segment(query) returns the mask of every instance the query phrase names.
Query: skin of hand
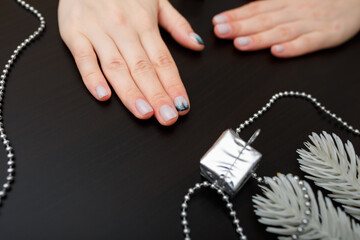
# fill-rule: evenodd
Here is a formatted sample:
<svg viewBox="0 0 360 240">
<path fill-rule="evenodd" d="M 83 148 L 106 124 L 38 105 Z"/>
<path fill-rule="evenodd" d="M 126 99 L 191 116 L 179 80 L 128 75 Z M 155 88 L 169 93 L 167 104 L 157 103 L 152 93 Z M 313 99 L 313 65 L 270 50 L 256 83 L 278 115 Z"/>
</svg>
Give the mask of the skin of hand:
<svg viewBox="0 0 360 240">
<path fill-rule="evenodd" d="M 178 43 L 187 48 L 198 51 L 204 48 L 203 41 L 193 30 L 190 25 L 171 5 L 167 0 L 60 0 L 58 10 L 59 29 L 62 38 L 72 53 L 84 83 L 91 94 L 99 101 L 107 101 L 111 95 L 110 84 L 127 109 L 139 119 L 147 119 L 155 115 L 160 124 L 167 126 L 176 122 L 179 116 L 187 114 L 190 109 L 189 99 L 174 61 L 160 34 L 159 25 L 169 32 Z"/>
<path fill-rule="evenodd" d="M 235 47 L 241 51 L 250 51 L 271 48 L 271 52 L 275 57 L 286 58 L 295 57 L 319 50 L 337 46 L 348 40 L 359 32 L 360 28 L 360 0 L 262 0 L 249 3 L 241 7 L 220 13 L 213 18 L 214 30 L 216 36 L 223 39 L 233 39 Z"/>
</svg>

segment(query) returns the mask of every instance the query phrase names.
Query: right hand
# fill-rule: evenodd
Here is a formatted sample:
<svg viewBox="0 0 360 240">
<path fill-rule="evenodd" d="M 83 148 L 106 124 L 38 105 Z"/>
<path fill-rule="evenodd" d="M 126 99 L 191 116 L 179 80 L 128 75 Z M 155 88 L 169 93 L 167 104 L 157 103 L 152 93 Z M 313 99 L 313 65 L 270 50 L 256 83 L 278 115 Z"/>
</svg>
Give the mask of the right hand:
<svg viewBox="0 0 360 240">
<path fill-rule="evenodd" d="M 147 119 L 154 115 L 161 124 L 167 126 L 175 123 L 179 115 L 187 114 L 190 109 L 189 99 L 181 80 L 175 63 L 160 35 L 158 23 L 171 34 L 174 39 L 183 46 L 193 50 L 200 50 L 204 48 L 201 38 L 193 31 L 189 23 L 171 5 L 167 0 L 60 0 L 58 13 L 60 33 L 64 41 L 71 51 L 86 87 L 94 97 L 100 101 L 107 101 L 111 95 L 111 91 L 108 85 L 109 82 L 118 96 L 126 107 L 138 118 Z"/>
</svg>

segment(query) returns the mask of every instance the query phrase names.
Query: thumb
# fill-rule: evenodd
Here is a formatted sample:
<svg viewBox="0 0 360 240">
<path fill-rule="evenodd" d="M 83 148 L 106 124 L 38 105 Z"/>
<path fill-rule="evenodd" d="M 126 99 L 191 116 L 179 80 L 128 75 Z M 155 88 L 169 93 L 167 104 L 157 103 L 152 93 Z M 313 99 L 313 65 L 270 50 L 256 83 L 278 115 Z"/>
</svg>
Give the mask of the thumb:
<svg viewBox="0 0 360 240">
<path fill-rule="evenodd" d="M 173 38 L 181 45 L 187 48 L 194 50 L 199 51 L 204 49 L 204 43 L 200 36 L 196 34 L 186 19 L 166 0 L 159 0 L 159 22 L 160 26 L 170 33 Z"/>
</svg>

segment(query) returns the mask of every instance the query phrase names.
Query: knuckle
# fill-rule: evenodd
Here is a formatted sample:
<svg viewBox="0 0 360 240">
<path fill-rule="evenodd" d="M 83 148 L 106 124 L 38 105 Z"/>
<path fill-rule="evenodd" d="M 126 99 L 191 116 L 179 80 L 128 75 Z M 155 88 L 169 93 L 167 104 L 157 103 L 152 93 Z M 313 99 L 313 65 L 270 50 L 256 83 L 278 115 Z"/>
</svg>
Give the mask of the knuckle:
<svg viewBox="0 0 360 240">
<path fill-rule="evenodd" d="M 184 91 L 183 87 L 181 83 L 173 83 L 167 86 L 166 87 L 167 92 L 172 93 L 179 93 Z"/>
<path fill-rule="evenodd" d="M 126 63 L 124 62 L 122 58 L 113 58 L 113 59 L 109 61 L 105 64 L 105 68 L 106 70 L 111 72 L 115 72 L 128 69 L 127 68 Z"/>
<path fill-rule="evenodd" d="M 135 64 L 132 70 L 132 74 L 134 75 L 138 75 L 144 73 L 153 71 L 153 67 L 150 61 L 149 60 L 141 59 L 135 63 Z"/>
<path fill-rule="evenodd" d="M 261 26 L 265 28 L 268 28 L 272 26 L 273 25 L 272 22 L 272 18 L 266 15 L 262 15 L 258 17 L 258 21 L 259 21 Z"/>
<path fill-rule="evenodd" d="M 161 53 L 163 54 L 158 55 L 155 60 L 154 62 L 154 66 L 157 68 L 166 68 L 174 66 L 174 61 L 170 55 L 166 53 Z"/>
<path fill-rule="evenodd" d="M 151 97 L 151 102 L 156 103 L 157 103 L 161 101 L 167 101 L 168 97 L 167 99 L 167 96 L 165 92 L 155 92 L 157 93 L 153 93 Z"/>
<path fill-rule="evenodd" d="M 84 74 L 84 80 L 86 81 L 94 79 L 98 79 L 99 73 L 96 71 L 91 71 Z"/>
<path fill-rule="evenodd" d="M 285 38 L 289 38 L 292 34 L 292 30 L 288 27 L 282 26 L 280 27 L 279 28 L 279 32 L 281 37 Z"/>
<path fill-rule="evenodd" d="M 255 35 L 254 37 L 253 35 L 253 40 L 256 45 L 261 45 L 265 43 L 265 42 L 262 36 L 260 35 Z"/>
<path fill-rule="evenodd" d="M 90 58 L 94 56 L 94 53 L 92 51 L 83 49 L 76 49 L 73 54 L 75 59 L 77 62 L 81 62 Z"/>
<path fill-rule="evenodd" d="M 129 99 L 133 96 L 138 96 L 139 94 L 139 90 L 137 88 L 133 87 L 128 89 L 127 89 L 124 94 L 126 99 L 130 98 Z"/>
</svg>

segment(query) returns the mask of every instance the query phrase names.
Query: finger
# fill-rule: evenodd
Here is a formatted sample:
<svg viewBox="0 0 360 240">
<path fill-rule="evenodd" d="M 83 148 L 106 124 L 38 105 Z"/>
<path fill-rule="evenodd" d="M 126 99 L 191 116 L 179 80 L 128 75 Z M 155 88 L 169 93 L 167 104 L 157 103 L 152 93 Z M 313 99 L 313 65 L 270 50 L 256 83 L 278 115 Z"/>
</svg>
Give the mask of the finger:
<svg viewBox="0 0 360 240">
<path fill-rule="evenodd" d="M 276 11 L 268 13 L 261 14 L 247 19 L 236 21 L 220 24 L 214 25 L 214 31 L 216 35 L 220 38 L 232 39 L 239 36 L 243 36 L 247 35 L 261 32 L 267 30 L 284 23 L 296 21 L 298 19 L 295 14 L 291 14 L 287 11 L 282 10 L 280 11 Z"/>
<path fill-rule="evenodd" d="M 213 20 L 213 24 L 217 24 L 235 21 L 237 21 L 255 16 L 259 14 L 260 14 L 273 11 L 278 10 L 284 7 L 284 3 L 281 1 L 270 1 L 262 0 L 260 1 L 252 2 L 240 7 L 230 10 L 221 13 L 213 17 L 212 22 Z"/>
<path fill-rule="evenodd" d="M 275 56 L 282 58 L 287 58 L 294 57 L 302 55 L 319 50 L 324 49 L 329 47 L 326 40 L 328 37 L 324 32 L 316 31 L 317 32 L 312 32 L 302 35 L 296 39 L 278 44 L 271 47 L 271 53 Z"/>
<path fill-rule="evenodd" d="M 125 60 L 129 68 L 132 77 L 138 87 L 151 105 L 154 110 L 155 116 L 160 124 L 167 126 L 175 123 L 178 117 L 178 113 L 175 109 L 173 102 L 164 89 L 151 62 L 145 52 L 139 40 L 137 35 L 127 29 L 123 28 L 118 31 L 114 31 L 111 35 Z"/>
<path fill-rule="evenodd" d="M 168 94 L 172 99 L 176 108 L 180 115 L 184 115 L 188 112 L 190 107 L 188 97 L 184 86 L 181 80 L 178 70 L 174 61 L 170 53 L 162 39 L 158 30 L 153 32 L 144 34 L 141 38 L 141 42 L 155 69 L 162 85 Z"/>
<path fill-rule="evenodd" d="M 123 103 L 127 108 L 131 112 L 139 119 L 146 119 L 150 118 L 153 114 L 153 110 L 152 108 L 134 82 L 131 76 L 126 63 L 116 46 L 112 39 L 104 33 L 100 31 L 93 32 L 97 34 L 88 34 L 93 44 L 100 61 L 102 69 L 107 79 L 110 83 L 117 94 Z"/>
<path fill-rule="evenodd" d="M 98 64 L 97 57 L 95 53 L 92 45 L 86 37 L 80 33 L 75 33 L 75 32 L 63 38 L 65 42 L 69 48 L 74 58 L 85 85 L 89 91 L 96 99 L 101 101 L 105 101 L 109 99 L 111 95 L 111 91 L 104 77 Z"/>
<path fill-rule="evenodd" d="M 166 0 L 160 0 L 159 3 L 159 23 L 165 30 L 169 32 L 176 41 L 183 46 L 190 49 L 194 50 L 199 51 L 204 49 L 204 43 L 201 37 L 196 33 L 194 31 L 191 26 L 185 18 Z"/>
<path fill-rule="evenodd" d="M 291 40 L 296 38 L 311 31 L 314 31 L 314 25 L 308 22 L 304 21 L 298 21 L 289 23 L 278 26 L 269 30 L 252 35 L 248 36 L 235 38 L 234 44 L 236 48 L 242 51 L 248 51 L 257 50 L 261 49 L 268 48 L 275 44 Z"/>
</svg>

